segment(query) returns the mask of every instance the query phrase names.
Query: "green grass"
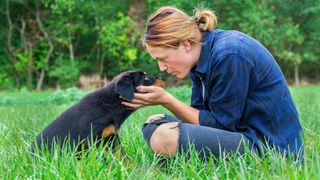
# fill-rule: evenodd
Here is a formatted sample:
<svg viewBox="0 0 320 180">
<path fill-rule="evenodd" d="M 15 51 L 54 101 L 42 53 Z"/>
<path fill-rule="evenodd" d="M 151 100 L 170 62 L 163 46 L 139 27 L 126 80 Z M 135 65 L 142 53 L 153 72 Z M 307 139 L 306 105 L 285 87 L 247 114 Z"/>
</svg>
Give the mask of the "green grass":
<svg viewBox="0 0 320 180">
<path fill-rule="evenodd" d="M 296 166 L 292 161 L 288 161 L 280 155 L 273 153 L 262 159 L 253 154 L 248 153 L 240 157 L 221 157 L 215 160 L 211 159 L 205 161 L 200 159 L 193 151 L 189 159 L 182 155 L 167 159 L 165 164 L 163 159 L 153 155 L 143 139 L 141 129 L 146 117 L 156 113 L 169 112 L 161 106 L 147 107 L 139 110 L 129 117 L 122 127 L 120 133 L 123 147 L 127 158 L 116 158 L 110 152 L 106 152 L 101 148 L 92 148 L 78 161 L 73 152 L 60 152 L 45 153 L 41 156 L 30 156 L 29 151 L 29 145 L 40 131 L 74 102 L 86 93 L 73 90 L 69 93 L 65 91 L 60 93 L 44 92 L 39 93 L 19 92 L 14 93 L 0 92 L 0 179 L 24 179 L 28 178 L 45 179 L 125 179 L 129 178 L 146 179 L 269 179 L 317 179 L 320 174 L 320 87 L 291 87 L 291 91 L 299 113 L 305 136 L 304 142 L 305 146 L 305 164 Z M 172 88 L 168 90 L 177 97 L 188 104 L 191 90 L 187 87 L 181 87 L 176 89 Z"/>
</svg>

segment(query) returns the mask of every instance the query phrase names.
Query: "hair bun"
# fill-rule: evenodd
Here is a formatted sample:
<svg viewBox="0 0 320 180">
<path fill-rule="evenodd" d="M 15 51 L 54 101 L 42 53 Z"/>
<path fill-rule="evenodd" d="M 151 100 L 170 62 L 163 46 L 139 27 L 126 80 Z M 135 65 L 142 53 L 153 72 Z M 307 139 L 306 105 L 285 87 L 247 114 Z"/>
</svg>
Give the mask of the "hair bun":
<svg viewBox="0 0 320 180">
<path fill-rule="evenodd" d="M 212 11 L 208 10 L 200 9 L 196 9 L 194 14 L 194 18 L 193 18 L 201 32 L 209 31 L 213 30 L 216 27 L 217 23 L 217 18 L 215 14 Z"/>
</svg>

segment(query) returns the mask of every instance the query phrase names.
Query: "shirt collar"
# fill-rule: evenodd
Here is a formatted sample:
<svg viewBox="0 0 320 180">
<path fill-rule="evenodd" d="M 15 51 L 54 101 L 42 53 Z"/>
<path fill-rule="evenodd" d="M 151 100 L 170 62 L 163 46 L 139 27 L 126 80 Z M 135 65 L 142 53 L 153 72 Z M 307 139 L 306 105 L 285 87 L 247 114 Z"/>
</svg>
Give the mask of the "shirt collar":
<svg viewBox="0 0 320 180">
<path fill-rule="evenodd" d="M 213 39 L 214 39 L 214 32 L 204 32 L 203 35 L 202 45 L 199 59 L 197 65 L 196 65 L 191 69 L 190 73 L 198 75 L 199 77 L 203 77 L 207 72 L 209 68 L 210 55 L 210 51 Z"/>
</svg>

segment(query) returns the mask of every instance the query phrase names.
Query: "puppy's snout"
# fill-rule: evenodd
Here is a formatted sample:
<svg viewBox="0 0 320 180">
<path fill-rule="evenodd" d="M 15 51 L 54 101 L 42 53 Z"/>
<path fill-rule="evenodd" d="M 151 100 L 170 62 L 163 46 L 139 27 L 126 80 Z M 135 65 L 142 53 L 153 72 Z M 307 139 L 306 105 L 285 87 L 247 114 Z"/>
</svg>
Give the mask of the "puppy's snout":
<svg viewBox="0 0 320 180">
<path fill-rule="evenodd" d="M 156 78 L 156 79 L 153 85 L 159 87 L 164 88 L 165 86 L 165 84 L 161 77 L 160 77 Z"/>
<path fill-rule="evenodd" d="M 147 86 L 155 86 L 163 88 L 165 87 L 165 84 L 162 78 L 163 77 L 158 77 L 156 78 L 148 76 L 147 77 L 146 73 L 143 79 L 141 84 Z"/>
</svg>

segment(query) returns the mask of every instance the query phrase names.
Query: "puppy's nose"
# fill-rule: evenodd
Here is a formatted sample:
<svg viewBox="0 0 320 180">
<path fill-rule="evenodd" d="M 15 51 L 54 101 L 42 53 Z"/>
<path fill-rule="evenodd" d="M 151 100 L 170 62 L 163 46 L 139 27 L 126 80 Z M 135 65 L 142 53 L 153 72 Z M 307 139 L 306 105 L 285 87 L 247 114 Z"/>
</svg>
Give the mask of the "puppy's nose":
<svg viewBox="0 0 320 180">
<path fill-rule="evenodd" d="M 159 87 L 164 88 L 165 86 L 165 84 L 161 77 L 157 77 L 153 85 Z"/>
</svg>

